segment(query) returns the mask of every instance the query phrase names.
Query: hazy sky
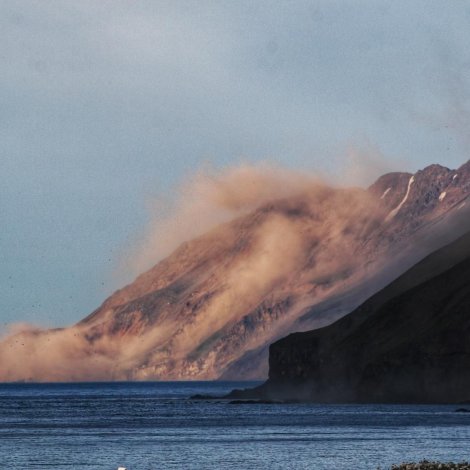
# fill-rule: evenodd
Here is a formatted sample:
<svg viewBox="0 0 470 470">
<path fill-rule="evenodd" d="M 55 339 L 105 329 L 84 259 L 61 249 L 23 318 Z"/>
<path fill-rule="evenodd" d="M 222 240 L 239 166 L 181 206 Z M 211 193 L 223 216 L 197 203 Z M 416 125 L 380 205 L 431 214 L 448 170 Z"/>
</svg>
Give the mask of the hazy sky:
<svg viewBox="0 0 470 470">
<path fill-rule="evenodd" d="M 159 197 L 173 198 L 172 188 L 183 178 L 208 163 L 217 168 L 248 162 L 270 161 L 283 166 L 344 175 L 344 161 L 351 153 L 382 156 L 384 169 L 416 170 L 435 161 L 453 168 L 470 158 L 470 3 L 466 1 L 226 1 L 54 1 L 0 0 L 0 224 L 0 324 L 25 321 L 47 326 L 69 324 L 85 316 L 123 281 L 122 259 L 141 234 L 150 216 L 149 201 Z"/>
</svg>

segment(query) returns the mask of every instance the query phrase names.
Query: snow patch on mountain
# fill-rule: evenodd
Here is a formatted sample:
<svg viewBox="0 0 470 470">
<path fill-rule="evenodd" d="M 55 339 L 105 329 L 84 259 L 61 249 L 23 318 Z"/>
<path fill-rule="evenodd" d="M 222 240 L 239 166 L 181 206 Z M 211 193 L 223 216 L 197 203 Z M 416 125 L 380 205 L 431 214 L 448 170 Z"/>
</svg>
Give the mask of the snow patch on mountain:
<svg viewBox="0 0 470 470">
<path fill-rule="evenodd" d="M 413 175 L 409 180 L 406 193 L 399 205 L 388 214 L 385 220 L 386 222 L 394 218 L 400 210 L 407 200 L 411 189 L 411 185 L 413 184 L 415 179 Z"/>
<path fill-rule="evenodd" d="M 390 187 L 386 189 L 382 195 L 380 199 L 384 199 L 391 189 L 391 187 Z"/>
</svg>

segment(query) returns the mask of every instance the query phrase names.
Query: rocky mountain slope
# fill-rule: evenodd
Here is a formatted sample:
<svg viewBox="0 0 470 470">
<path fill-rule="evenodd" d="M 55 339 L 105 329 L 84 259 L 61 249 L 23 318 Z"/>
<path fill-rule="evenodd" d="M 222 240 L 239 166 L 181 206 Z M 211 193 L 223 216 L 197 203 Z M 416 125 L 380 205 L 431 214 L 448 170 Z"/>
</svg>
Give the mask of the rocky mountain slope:
<svg viewBox="0 0 470 470">
<path fill-rule="evenodd" d="M 350 311 L 434 249 L 454 239 L 463 232 L 470 191 L 470 161 L 454 171 L 435 164 L 415 174 L 393 173 L 382 176 L 368 190 L 335 188 L 317 183 L 291 196 L 263 204 L 256 210 L 215 228 L 205 235 L 185 243 L 171 255 L 106 300 L 97 310 L 76 325 L 65 329 L 24 331 L 0 343 L 0 380 L 199 379 L 263 377 L 267 375 L 267 348 L 270 343 L 292 331 L 304 331 L 330 323 Z"/>
<path fill-rule="evenodd" d="M 470 400 L 470 231 L 460 239 L 430 255 L 354 311 L 328 327 L 302 333 L 295 333 L 271 345 L 269 381 L 255 391 L 242 393 L 241 396 L 256 396 L 275 398 L 309 400 L 321 402 L 415 402 L 422 403 L 461 402 Z"/>
</svg>

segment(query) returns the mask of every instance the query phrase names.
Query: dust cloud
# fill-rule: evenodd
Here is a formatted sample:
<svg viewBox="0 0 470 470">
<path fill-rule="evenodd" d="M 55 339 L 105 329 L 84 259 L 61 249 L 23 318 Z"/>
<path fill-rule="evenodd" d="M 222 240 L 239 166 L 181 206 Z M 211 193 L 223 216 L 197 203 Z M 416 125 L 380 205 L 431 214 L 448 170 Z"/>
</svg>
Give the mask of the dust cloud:
<svg viewBox="0 0 470 470">
<path fill-rule="evenodd" d="M 201 171 L 182 182 L 176 192 L 175 201 L 165 208 L 158 200 L 153 207 L 167 215 L 152 214 L 152 221 L 139 245 L 132 250 L 127 264 L 135 275 L 149 268 L 164 257 L 168 255 L 184 241 L 198 237 L 213 227 L 254 210 L 258 207 L 272 200 L 289 197 L 302 192 L 320 183 L 321 178 L 316 175 L 277 167 L 264 163 L 256 165 L 245 164 L 219 171 L 213 170 Z"/>
<path fill-rule="evenodd" d="M 170 254 L 166 262 L 172 263 L 171 253 L 181 242 L 200 236 L 200 241 L 188 255 L 196 264 L 208 251 L 202 248 L 219 236 L 225 240 L 218 255 L 221 261 L 215 267 L 209 282 L 203 277 L 191 281 L 201 290 L 212 294 L 190 317 L 181 316 L 191 292 L 183 290 L 167 307 L 164 318 L 155 325 L 147 324 L 142 312 L 137 310 L 126 315 L 126 331 L 115 327 L 114 307 L 104 310 L 91 323 L 80 323 L 69 328 L 45 330 L 28 326 L 19 327 L 0 343 L 0 381 L 27 380 L 40 381 L 123 380 L 139 377 L 139 367 L 155 364 L 164 379 L 176 361 L 183 360 L 202 343 L 219 331 L 240 321 L 268 295 L 285 286 L 329 289 L 336 279 L 363 261 L 355 258 L 355 251 L 367 236 L 367 231 L 384 217 L 366 190 L 333 188 L 316 175 L 261 164 L 256 166 L 243 165 L 220 172 L 201 172 L 183 184 L 178 198 L 168 215 L 152 224 L 143 243 L 135 249 L 132 257 L 134 270 L 139 273 Z M 210 229 L 210 236 L 204 235 Z"/>
</svg>

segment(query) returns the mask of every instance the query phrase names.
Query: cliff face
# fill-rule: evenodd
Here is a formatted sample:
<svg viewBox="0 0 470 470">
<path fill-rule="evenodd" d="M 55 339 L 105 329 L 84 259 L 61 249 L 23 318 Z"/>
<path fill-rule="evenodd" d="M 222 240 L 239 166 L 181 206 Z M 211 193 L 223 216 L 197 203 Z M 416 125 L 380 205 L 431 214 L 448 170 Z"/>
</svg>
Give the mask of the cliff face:
<svg viewBox="0 0 470 470">
<path fill-rule="evenodd" d="M 292 196 L 264 204 L 256 210 L 214 229 L 203 236 L 185 243 L 171 255 L 106 300 L 97 310 L 76 325 L 60 330 L 36 330 L 22 333 L 0 343 L 0 380 L 63 380 L 174 379 L 259 378 L 267 375 L 267 351 L 270 343 L 294 331 L 303 331 L 326 325 L 350 311 L 434 249 L 456 238 L 463 230 L 470 191 L 470 161 L 455 171 L 435 164 L 415 174 L 393 173 L 383 176 L 368 189 L 339 189 L 317 184 Z"/>
<path fill-rule="evenodd" d="M 470 231 L 465 236 L 429 256 L 347 316 L 327 327 L 314 331 L 293 334 L 271 345 L 269 381 L 256 392 L 264 396 L 325 402 L 418 402 L 422 403 L 461 402 L 470 398 Z"/>
</svg>

